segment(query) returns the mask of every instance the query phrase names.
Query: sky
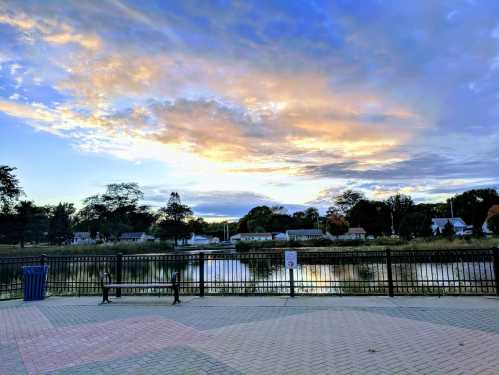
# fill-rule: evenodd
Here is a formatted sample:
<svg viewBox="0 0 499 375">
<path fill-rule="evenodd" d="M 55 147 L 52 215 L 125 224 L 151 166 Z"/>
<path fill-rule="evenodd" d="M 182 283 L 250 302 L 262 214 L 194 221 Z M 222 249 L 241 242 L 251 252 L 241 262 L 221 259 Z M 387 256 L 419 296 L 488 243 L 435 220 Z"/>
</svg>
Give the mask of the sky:
<svg viewBox="0 0 499 375">
<path fill-rule="evenodd" d="M 409 194 L 417 201 L 437 201 L 471 188 L 499 187 L 499 1 L 476 0 L 248 1 L 8 1 L 0 0 L 0 163 L 16 167 L 27 198 L 46 205 L 68 200 L 80 205 L 83 198 L 103 191 L 107 183 L 138 182 L 145 194 L 145 200 L 153 206 L 164 205 L 171 191 L 177 191 L 199 216 L 214 220 L 242 215 L 255 205 L 284 205 L 291 212 L 309 205 L 325 210 L 335 195 L 346 189 L 360 190 L 372 199 L 383 199 L 395 193 Z"/>
</svg>

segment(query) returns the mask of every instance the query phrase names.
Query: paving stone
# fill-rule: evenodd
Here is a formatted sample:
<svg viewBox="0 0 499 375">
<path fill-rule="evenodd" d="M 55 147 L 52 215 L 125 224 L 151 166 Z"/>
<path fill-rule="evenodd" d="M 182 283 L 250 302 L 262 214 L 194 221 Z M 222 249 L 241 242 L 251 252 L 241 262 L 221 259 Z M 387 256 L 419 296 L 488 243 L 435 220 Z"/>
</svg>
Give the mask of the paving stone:
<svg viewBox="0 0 499 375">
<path fill-rule="evenodd" d="M 298 298 L 289 302 L 280 297 L 250 299 L 194 299 L 180 306 L 152 303 L 150 299 L 134 298 L 132 305 L 126 302 L 107 305 L 97 305 L 98 300 L 79 298 L 53 299 L 27 304 L 17 301 L 0 302 L 0 374 L 259 374 L 478 374 L 499 375 L 499 300 L 442 298 L 438 299 L 401 300 L 384 298 L 314 299 Z"/>
</svg>

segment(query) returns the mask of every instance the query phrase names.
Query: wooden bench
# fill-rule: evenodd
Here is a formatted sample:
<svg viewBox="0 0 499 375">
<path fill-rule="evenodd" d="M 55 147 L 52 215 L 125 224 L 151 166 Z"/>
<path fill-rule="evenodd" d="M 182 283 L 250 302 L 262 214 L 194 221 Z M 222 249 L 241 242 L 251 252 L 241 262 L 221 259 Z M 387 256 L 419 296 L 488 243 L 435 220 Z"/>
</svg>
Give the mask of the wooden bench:
<svg viewBox="0 0 499 375">
<path fill-rule="evenodd" d="M 167 288 L 172 288 L 174 295 L 174 300 L 173 304 L 180 303 L 179 294 L 179 290 L 178 273 L 174 272 L 172 275 L 171 282 L 169 283 L 112 283 L 112 280 L 110 274 L 106 272 L 101 273 L 102 302 L 103 303 L 110 303 L 109 298 L 109 290 L 114 288 L 115 290 L 120 289 L 131 288 L 135 288 L 147 289 L 152 288 L 156 289 Z"/>
</svg>

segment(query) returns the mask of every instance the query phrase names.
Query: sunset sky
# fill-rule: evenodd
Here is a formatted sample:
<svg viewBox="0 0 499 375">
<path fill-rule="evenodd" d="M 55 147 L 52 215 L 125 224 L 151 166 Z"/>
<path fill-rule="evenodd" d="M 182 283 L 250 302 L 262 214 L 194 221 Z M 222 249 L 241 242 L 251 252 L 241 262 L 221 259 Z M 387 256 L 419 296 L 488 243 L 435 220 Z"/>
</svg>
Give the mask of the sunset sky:
<svg viewBox="0 0 499 375">
<path fill-rule="evenodd" d="M 173 189 L 200 215 L 209 218 L 238 217 L 257 204 L 283 204 L 291 211 L 310 205 L 325 209 L 335 194 L 347 188 L 364 191 L 371 198 L 381 199 L 398 192 L 411 195 L 416 201 L 436 201 L 473 187 L 499 187 L 499 0 L 435 1 L 184 1 L 0 1 L 0 163 L 16 167 L 27 198 L 42 204 L 69 200 L 79 205 L 84 197 L 101 192 L 108 183 L 130 181 L 139 182 L 150 205 L 163 205 Z"/>
</svg>

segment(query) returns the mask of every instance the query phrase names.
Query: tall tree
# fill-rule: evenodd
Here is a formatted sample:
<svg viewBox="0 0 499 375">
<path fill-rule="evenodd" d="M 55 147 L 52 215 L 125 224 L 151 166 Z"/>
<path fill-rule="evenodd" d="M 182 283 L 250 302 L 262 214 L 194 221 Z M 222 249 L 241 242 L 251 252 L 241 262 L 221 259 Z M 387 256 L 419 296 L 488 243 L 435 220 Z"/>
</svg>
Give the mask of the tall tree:
<svg viewBox="0 0 499 375">
<path fill-rule="evenodd" d="M 343 234 L 347 232 L 348 230 L 348 223 L 345 218 L 345 217 L 336 213 L 331 213 L 331 214 L 327 216 L 327 228 L 328 232 L 335 236 L 338 236 Z"/>
<path fill-rule="evenodd" d="M 52 211 L 49 219 L 48 230 L 48 239 L 50 244 L 62 245 L 71 239 L 73 235 L 72 228 L 72 217 L 75 212 L 74 204 L 70 203 L 59 203 Z"/>
<path fill-rule="evenodd" d="M 399 228 L 402 218 L 408 214 L 413 210 L 414 206 L 413 200 L 410 196 L 401 194 L 397 194 L 388 198 L 386 202 L 390 210 L 392 220 L 393 224 L 393 230 L 394 234 L 399 234 Z"/>
<path fill-rule="evenodd" d="M 449 222 L 451 221 L 447 221 L 447 222 L 444 226 L 442 233 L 443 236 L 449 239 L 451 239 L 453 238 L 455 234 L 455 230 L 453 225 Z"/>
<path fill-rule="evenodd" d="M 22 249 L 24 247 L 26 242 L 29 241 L 40 242 L 43 238 L 48 226 L 47 210 L 43 207 L 35 206 L 33 202 L 29 201 L 21 201 L 14 208 L 12 235 L 15 241 L 19 243 Z"/>
<path fill-rule="evenodd" d="M 355 191 L 348 189 L 343 192 L 335 197 L 335 204 L 342 214 L 345 215 L 361 200 L 365 200 L 365 195 L 361 192 Z"/>
<path fill-rule="evenodd" d="M 22 190 L 20 186 L 19 181 L 13 172 L 17 169 L 6 165 L 0 165 L 0 210 L 7 210 L 19 197 L 22 193 Z"/>
<path fill-rule="evenodd" d="M 406 239 L 411 239 L 415 237 L 432 237 L 431 217 L 424 214 L 420 212 L 411 212 L 406 215 L 401 219 L 399 228 L 399 232 L 400 236 Z"/>
<path fill-rule="evenodd" d="M 391 233 L 390 207 L 384 202 L 365 200 L 360 200 L 348 211 L 347 220 L 352 227 L 363 227 L 369 235 L 381 236 L 379 235 L 387 235 Z"/>
<path fill-rule="evenodd" d="M 452 202 L 454 214 L 455 217 L 460 217 L 469 225 L 473 225 L 475 232 L 480 234 L 482 231 L 482 226 L 487 216 L 489 208 L 494 205 L 499 203 L 499 196 L 495 189 L 476 189 L 467 191 L 452 198 Z M 450 200 L 447 201 L 450 207 Z"/>
<path fill-rule="evenodd" d="M 272 209 L 265 205 L 252 208 L 246 215 L 241 218 L 239 227 L 240 225 L 241 232 L 265 232 L 270 230 L 271 225 L 274 212 Z"/>
<path fill-rule="evenodd" d="M 173 238 L 176 246 L 178 243 L 178 239 L 185 238 L 189 235 L 189 227 L 186 221 L 193 213 L 191 208 L 187 205 L 182 204 L 179 194 L 176 192 L 172 192 L 166 206 L 160 209 L 160 217 L 158 223 L 160 237 L 165 238 Z"/>
<path fill-rule="evenodd" d="M 190 232 L 197 234 L 207 234 L 208 229 L 208 225 L 203 218 L 199 217 L 197 218 L 191 218 L 188 222 L 188 227 Z"/>
<path fill-rule="evenodd" d="M 106 185 L 106 192 L 101 195 L 96 195 L 89 197 L 84 200 L 84 206 L 79 213 L 78 228 L 88 228 L 92 232 L 98 231 L 105 237 L 112 239 L 117 240 L 123 232 L 134 230 L 134 228 L 146 228 L 148 225 L 138 225 L 139 217 L 143 219 L 146 217 L 150 222 L 154 221 L 150 217 L 147 206 L 138 206 L 138 202 L 142 199 L 143 194 L 136 183 L 119 183 Z"/>
</svg>

